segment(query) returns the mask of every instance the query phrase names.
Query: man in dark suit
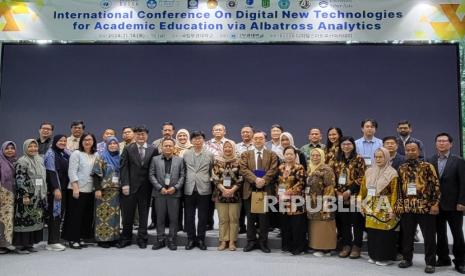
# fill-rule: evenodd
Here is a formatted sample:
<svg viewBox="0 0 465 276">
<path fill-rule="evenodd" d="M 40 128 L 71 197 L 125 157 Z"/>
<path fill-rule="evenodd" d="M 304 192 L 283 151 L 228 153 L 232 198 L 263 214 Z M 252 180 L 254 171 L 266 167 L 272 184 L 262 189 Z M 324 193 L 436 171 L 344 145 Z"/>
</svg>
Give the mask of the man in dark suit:
<svg viewBox="0 0 465 276">
<path fill-rule="evenodd" d="M 153 157 L 150 166 L 149 178 L 153 186 L 153 191 L 152 195 L 155 200 L 155 206 L 157 221 L 157 241 L 151 249 L 156 250 L 165 247 L 165 222 L 167 217 L 169 217 L 169 225 L 168 248 L 175 251 L 177 248 L 178 214 L 179 216 L 180 201 L 185 178 L 185 173 L 184 162 L 182 158 L 174 155 L 175 143 L 174 139 L 170 138 L 165 138 L 161 143 L 162 155 Z"/>
<path fill-rule="evenodd" d="M 254 149 L 245 152 L 241 155 L 240 168 L 240 174 L 244 177 L 243 196 L 244 203 L 247 216 L 247 244 L 243 252 L 250 252 L 258 246 L 264 253 L 270 253 L 267 243 L 268 237 L 268 221 L 267 214 L 251 214 L 251 197 L 252 191 L 265 191 L 268 195 L 272 195 L 274 190 L 274 179 L 277 173 L 278 162 L 278 158 L 276 154 L 270 150 L 265 149 L 265 138 L 266 136 L 264 132 L 256 132 L 253 136 Z M 257 245 L 257 232 L 256 223 L 258 223 L 259 233 L 259 241 Z M 263 173 L 263 176 L 257 175 L 259 171 Z"/>
<path fill-rule="evenodd" d="M 121 156 L 121 184 L 122 190 L 121 205 L 123 221 L 123 229 L 119 245 L 120 249 L 131 244 L 134 218 L 136 208 L 138 209 L 139 219 L 139 225 L 137 237 L 137 245 L 144 250 L 147 246 L 148 235 L 147 231 L 148 215 L 152 190 L 152 186 L 149 180 L 149 168 L 151 159 L 158 154 L 158 150 L 147 144 L 148 134 L 148 129 L 144 126 L 134 128 L 135 137 L 135 142 L 125 147 Z"/>
<path fill-rule="evenodd" d="M 453 238 L 453 251 L 455 268 L 460 274 L 465 274 L 465 244 L 463 230 L 463 217 L 465 209 L 465 161 L 460 157 L 451 153 L 452 143 L 452 137 L 447 133 L 441 133 L 436 136 L 436 146 L 437 154 L 430 158 L 430 163 L 434 165 L 439 177 L 441 194 L 440 205 L 440 212 L 437 218 L 437 252 L 438 260 L 436 266 L 451 266 L 451 261 L 449 254 L 447 232 L 447 224 L 448 222 Z"/>
<path fill-rule="evenodd" d="M 395 136 L 388 136 L 383 138 L 383 147 L 387 149 L 389 151 L 391 159 L 390 162 L 391 166 L 395 169 L 398 170 L 399 168 L 406 160 L 405 156 L 398 153 L 399 142 Z"/>
<path fill-rule="evenodd" d="M 413 130 L 410 122 L 406 120 L 403 120 L 398 122 L 397 128 L 398 138 L 397 136 L 398 146 L 398 153 L 401 155 L 405 156 L 405 145 L 409 142 L 414 142 L 418 144 L 420 149 L 420 159 L 422 160 L 426 158 L 426 154 L 424 148 L 423 142 L 420 140 L 411 136 Z"/>
</svg>

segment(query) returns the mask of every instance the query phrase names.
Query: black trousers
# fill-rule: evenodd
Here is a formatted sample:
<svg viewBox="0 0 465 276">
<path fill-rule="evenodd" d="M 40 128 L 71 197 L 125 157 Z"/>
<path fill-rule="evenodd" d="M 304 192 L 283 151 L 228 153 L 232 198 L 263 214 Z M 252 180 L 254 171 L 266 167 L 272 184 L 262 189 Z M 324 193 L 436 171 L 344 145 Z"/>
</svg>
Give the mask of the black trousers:
<svg viewBox="0 0 465 276">
<path fill-rule="evenodd" d="M 90 239 L 94 238 L 94 202 L 95 200 L 94 193 L 79 193 L 79 198 L 75 199 L 73 196 L 72 190 L 68 190 L 68 208 L 66 212 L 65 225 L 65 239 L 72 242 L 78 242 L 82 239 Z"/>
<path fill-rule="evenodd" d="M 53 217 L 54 194 L 52 192 L 48 197 L 47 219 L 48 229 L 48 244 L 55 244 L 60 242 L 61 232 L 60 234 L 61 226 L 61 214 L 57 217 Z M 62 195 L 62 197 L 66 197 L 66 195 Z M 63 204 L 62 206 L 62 211 L 63 209 Z"/>
<path fill-rule="evenodd" d="M 200 240 L 205 240 L 206 229 L 208 218 L 210 202 L 212 202 L 211 195 L 201 195 L 195 191 L 190 195 L 185 195 L 185 212 L 186 222 L 185 226 L 187 233 L 188 239 L 193 240 L 197 239 Z M 196 210 L 197 212 L 198 219 L 197 228 L 197 233 L 196 230 L 195 220 Z"/>
<path fill-rule="evenodd" d="M 282 236 L 282 249 L 286 251 L 295 252 L 293 251 L 303 252 L 306 246 L 307 220 L 306 214 L 292 215 L 280 214 L 280 221 Z"/>
<path fill-rule="evenodd" d="M 147 242 L 148 238 L 147 228 L 148 222 L 148 212 L 150 204 L 151 192 L 151 186 L 145 185 L 146 186 L 140 187 L 138 191 L 127 196 L 121 193 L 121 199 L 120 203 L 122 211 L 122 217 L 123 229 L 121 237 L 121 240 L 132 241 L 132 235 L 135 212 L 137 207 L 139 218 L 139 226 L 137 236 L 137 242 Z"/>
<path fill-rule="evenodd" d="M 268 217 L 268 213 L 262 214 L 251 214 L 251 198 L 249 198 L 244 200 L 245 210 L 246 208 L 247 222 L 247 238 L 248 242 L 257 242 L 257 233 L 258 235 L 258 241 L 266 243 L 268 239 L 268 224 L 269 226 Z M 258 227 L 258 232 L 256 231 Z"/>
<path fill-rule="evenodd" d="M 239 220 L 239 228 L 242 229 L 246 229 L 245 219 L 246 217 L 246 213 L 244 204 L 241 204 L 241 208 Z"/>
<path fill-rule="evenodd" d="M 403 233 L 403 256 L 404 260 L 411 261 L 413 257 L 414 245 L 414 237 L 418 224 L 424 238 L 425 254 L 425 261 L 426 265 L 435 266 L 436 262 L 436 220 L 436 216 L 428 214 L 417 214 L 407 213 L 402 215 L 401 222 L 401 226 Z"/>
<path fill-rule="evenodd" d="M 437 249 L 436 253 L 439 260 L 448 262 L 450 261 L 448 244 L 447 229 L 447 225 L 448 223 L 453 237 L 453 248 L 454 262 L 456 266 L 463 265 L 465 264 L 465 244 L 463 230 L 463 212 L 455 211 L 448 211 L 440 210 L 440 214 L 436 217 L 437 237 Z"/>
<path fill-rule="evenodd" d="M 338 232 L 340 232 L 342 237 L 342 246 L 356 246 L 361 248 L 363 243 L 363 235 L 365 219 L 359 212 L 337 212 L 337 216 L 339 220 L 340 224 L 338 226 Z"/>
</svg>

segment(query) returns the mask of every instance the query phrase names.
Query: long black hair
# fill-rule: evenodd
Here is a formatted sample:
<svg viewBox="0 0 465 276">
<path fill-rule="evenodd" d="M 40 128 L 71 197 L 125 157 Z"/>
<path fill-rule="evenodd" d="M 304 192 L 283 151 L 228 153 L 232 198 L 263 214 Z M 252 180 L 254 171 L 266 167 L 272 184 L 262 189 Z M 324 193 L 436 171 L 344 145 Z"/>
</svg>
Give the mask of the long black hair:
<svg viewBox="0 0 465 276">
<path fill-rule="evenodd" d="M 341 139 L 343 136 L 342 130 L 338 127 L 330 127 L 327 131 L 326 135 L 327 137 L 326 147 L 329 148 L 331 148 L 333 145 L 333 143 L 329 140 L 328 135 L 330 131 L 334 129 L 338 133 L 339 137 L 339 145 L 342 142 Z"/>
</svg>

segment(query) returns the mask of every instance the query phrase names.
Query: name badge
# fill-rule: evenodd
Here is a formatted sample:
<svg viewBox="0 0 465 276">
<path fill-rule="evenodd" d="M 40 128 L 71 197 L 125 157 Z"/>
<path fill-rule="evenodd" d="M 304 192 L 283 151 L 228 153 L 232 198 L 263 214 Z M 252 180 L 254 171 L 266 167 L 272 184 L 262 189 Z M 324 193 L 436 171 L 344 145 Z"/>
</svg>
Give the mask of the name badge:
<svg viewBox="0 0 465 276">
<path fill-rule="evenodd" d="M 368 189 L 368 194 L 367 192 L 368 196 L 372 196 L 372 197 L 376 195 L 376 188 L 371 187 L 369 188 Z"/>
<path fill-rule="evenodd" d="M 346 185 L 347 181 L 347 178 L 345 174 L 344 174 L 340 176 L 339 175 L 338 184 L 341 185 Z"/>
<path fill-rule="evenodd" d="M 364 157 L 365 165 L 367 166 L 371 166 L 372 164 L 372 159 L 369 157 Z"/>
<path fill-rule="evenodd" d="M 169 186 L 170 185 L 171 175 L 169 174 L 165 174 L 164 178 L 164 182 L 165 186 Z"/>
<path fill-rule="evenodd" d="M 42 186 L 43 184 L 43 179 L 35 179 L 35 186 Z"/>
<path fill-rule="evenodd" d="M 286 193 L 286 189 L 285 187 L 280 185 L 278 189 L 278 195 L 280 196 L 284 195 L 285 191 Z"/>
<path fill-rule="evenodd" d="M 306 187 L 305 190 L 305 194 L 309 194 L 310 190 L 310 187 Z"/>
<path fill-rule="evenodd" d="M 229 176 L 225 176 L 223 180 L 223 186 L 227 188 L 231 187 L 231 177 Z"/>
<path fill-rule="evenodd" d="M 112 179 L 112 183 L 116 184 L 119 183 L 119 177 L 117 176 L 113 176 Z"/>
<path fill-rule="evenodd" d="M 408 184 L 407 195 L 411 196 L 413 195 L 417 195 L 417 192 L 416 183 L 410 183 Z"/>
</svg>

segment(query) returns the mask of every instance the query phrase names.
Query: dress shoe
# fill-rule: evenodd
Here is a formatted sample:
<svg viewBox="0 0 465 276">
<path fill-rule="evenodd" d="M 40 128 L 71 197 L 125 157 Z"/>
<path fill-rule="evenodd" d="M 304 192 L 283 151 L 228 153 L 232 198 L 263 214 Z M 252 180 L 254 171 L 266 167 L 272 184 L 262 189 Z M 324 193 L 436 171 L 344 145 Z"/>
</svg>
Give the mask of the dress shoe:
<svg viewBox="0 0 465 276">
<path fill-rule="evenodd" d="M 152 250 L 158 250 L 165 247 L 165 241 L 156 241 L 152 247 Z"/>
<path fill-rule="evenodd" d="M 178 250 L 177 249 L 177 244 L 174 242 L 169 242 L 168 245 L 169 250 L 174 251 Z"/>
<path fill-rule="evenodd" d="M 465 266 L 463 265 L 457 265 L 456 267 L 455 265 L 455 270 L 461 274 L 465 274 Z"/>
<path fill-rule="evenodd" d="M 350 255 L 351 251 L 351 247 L 349 246 L 344 246 L 342 250 L 339 254 L 339 257 L 342 258 L 346 258 Z"/>
<path fill-rule="evenodd" d="M 435 272 L 435 267 L 430 265 L 427 265 L 425 268 L 424 272 L 428 274 L 431 274 Z"/>
<path fill-rule="evenodd" d="M 255 249 L 256 247 L 256 246 L 255 242 L 248 242 L 246 246 L 243 249 L 244 252 L 249 252 Z"/>
<path fill-rule="evenodd" d="M 361 248 L 357 246 L 353 246 L 351 252 L 349 256 L 350 259 L 356 259 L 360 258 L 361 254 Z"/>
<path fill-rule="evenodd" d="M 268 247 L 266 243 L 264 242 L 263 242 L 259 244 L 260 250 L 264 253 L 270 253 L 271 251 Z"/>
<path fill-rule="evenodd" d="M 398 265 L 399 268 L 407 268 L 412 266 L 412 262 L 407 260 L 402 260 Z"/>
<path fill-rule="evenodd" d="M 122 249 L 120 248 L 124 248 L 131 245 L 132 243 L 131 241 L 127 240 L 120 240 L 116 245 L 116 247 Z"/>
<path fill-rule="evenodd" d="M 147 228 L 149 230 L 154 230 L 156 227 L 155 223 L 151 223 Z"/>
<path fill-rule="evenodd" d="M 243 234 L 247 233 L 247 230 L 245 226 L 244 227 L 240 227 L 239 232 L 239 234 Z"/>
<path fill-rule="evenodd" d="M 147 242 L 143 241 L 138 241 L 137 244 L 138 245 L 140 249 L 146 249 L 147 247 Z"/>
<path fill-rule="evenodd" d="M 205 240 L 199 240 L 198 243 L 198 248 L 201 250 L 207 250 L 207 247 L 204 241 Z"/>
<path fill-rule="evenodd" d="M 194 240 L 189 239 L 185 247 L 186 250 L 190 250 L 194 248 L 195 247 L 195 243 Z"/>
<path fill-rule="evenodd" d="M 451 264 L 451 260 L 438 260 L 436 263 L 436 267 L 444 267 L 451 266 L 452 262 Z"/>
<path fill-rule="evenodd" d="M 109 248 L 111 247 L 110 243 L 106 242 L 99 242 L 98 245 L 99 247 L 104 248 Z"/>
<path fill-rule="evenodd" d="M 213 225 L 207 225 L 206 227 L 206 231 L 209 231 L 214 230 Z"/>
<path fill-rule="evenodd" d="M 69 242 L 69 248 L 74 249 L 82 249 L 82 248 L 78 242 Z"/>
<path fill-rule="evenodd" d="M 293 250 L 291 253 L 291 254 L 296 256 L 302 254 L 303 251 L 301 250 Z"/>
<path fill-rule="evenodd" d="M 38 250 L 31 246 L 29 247 L 24 248 L 31 253 L 35 253 L 39 251 Z"/>
</svg>

